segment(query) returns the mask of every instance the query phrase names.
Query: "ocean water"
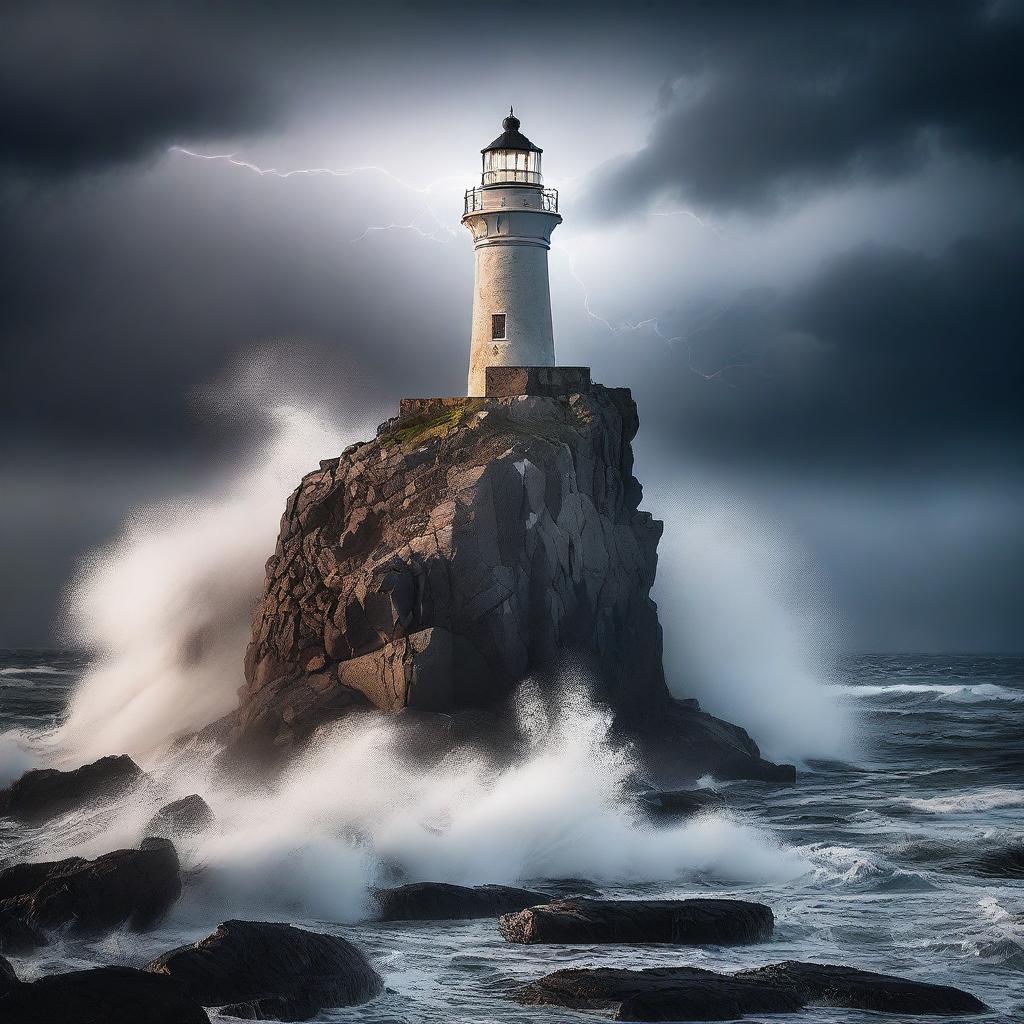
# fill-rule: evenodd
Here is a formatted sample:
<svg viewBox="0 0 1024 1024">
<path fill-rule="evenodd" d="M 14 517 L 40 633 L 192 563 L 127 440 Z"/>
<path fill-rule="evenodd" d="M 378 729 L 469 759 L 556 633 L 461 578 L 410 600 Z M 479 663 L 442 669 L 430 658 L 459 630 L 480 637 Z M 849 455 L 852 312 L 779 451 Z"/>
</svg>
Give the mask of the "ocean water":
<svg viewBox="0 0 1024 1024">
<path fill-rule="evenodd" d="M 370 954 L 386 980 L 387 993 L 367 1006 L 323 1013 L 323 1020 L 368 1022 L 584 1020 L 597 1015 L 521 1007 L 509 997 L 518 985 L 561 967 L 688 965 L 730 970 L 791 958 L 845 964 L 966 988 L 993 1008 L 982 1020 L 1004 1022 L 1024 1019 L 1024 657 L 865 656 L 847 661 L 830 696 L 854 708 L 862 736 L 855 760 L 806 763 L 792 789 L 743 782 L 721 786 L 729 810 L 687 823 L 657 828 L 641 819 L 624 793 L 630 777 L 630 755 L 609 745 L 601 712 L 573 699 L 555 719 L 539 723 L 536 749 L 526 763 L 495 774 L 470 761 L 454 761 L 426 773 L 401 764 L 386 729 L 336 729 L 272 792 L 241 788 L 218 777 L 209 760 L 154 758 L 145 763 L 154 780 L 112 809 L 75 814 L 39 829 L 0 825 L 2 860 L 49 859 L 137 843 L 149 814 L 162 800 L 198 790 L 219 816 L 212 835 L 179 850 L 189 878 L 183 898 L 159 928 L 142 936 L 122 931 L 94 941 L 64 940 L 29 958 L 12 958 L 22 977 L 109 963 L 138 965 L 170 947 L 200 937 L 229 916 L 282 920 L 347 936 Z M 741 948 L 514 946 L 501 940 L 494 921 L 376 924 L 365 921 L 370 884 L 414 878 L 574 886 L 566 878 L 583 878 L 610 897 L 732 895 L 770 904 L 778 923 L 771 943 Z M 5 782 L 33 764 L 47 765 L 67 699 L 88 665 L 81 655 L 47 652 L 1 652 L 0 662 L 0 771 Z M 756 1019 L 864 1023 L 896 1018 L 830 1009 Z"/>
</svg>

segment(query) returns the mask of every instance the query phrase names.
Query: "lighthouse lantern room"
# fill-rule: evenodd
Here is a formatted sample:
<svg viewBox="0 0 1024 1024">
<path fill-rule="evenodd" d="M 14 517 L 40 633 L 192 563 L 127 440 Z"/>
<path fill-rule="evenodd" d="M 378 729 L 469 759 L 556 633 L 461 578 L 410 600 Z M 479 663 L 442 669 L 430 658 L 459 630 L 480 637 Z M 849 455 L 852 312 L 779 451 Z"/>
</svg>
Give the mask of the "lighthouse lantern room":
<svg viewBox="0 0 1024 1024">
<path fill-rule="evenodd" d="M 481 185 L 467 190 L 462 221 L 472 234 L 475 252 L 475 277 L 468 395 L 484 396 L 487 366 L 554 366 L 554 355 L 547 256 L 552 231 L 561 221 L 556 190 L 544 188 L 541 170 L 542 151 L 520 132 L 520 122 L 511 111 L 502 123 L 503 133 L 482 151 Z"/>
</svg>

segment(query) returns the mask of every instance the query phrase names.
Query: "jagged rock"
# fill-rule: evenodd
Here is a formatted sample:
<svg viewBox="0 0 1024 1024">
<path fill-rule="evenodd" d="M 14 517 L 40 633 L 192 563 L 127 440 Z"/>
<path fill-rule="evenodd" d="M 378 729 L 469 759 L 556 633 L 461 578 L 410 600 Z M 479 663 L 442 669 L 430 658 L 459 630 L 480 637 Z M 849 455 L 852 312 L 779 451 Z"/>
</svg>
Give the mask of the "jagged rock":
<svg viewBox="0 0 1024 1024">
<path fill-rule="evenodd" d="M 90 861 L 75 857 L 63 861 L 17 865 L 0 872 L 0 889 L 5 895 L 0 901 L 0 914 L 9 914 L 30 928 L 47 930 L 68 927 L 80 933 L 103 932 L 123 925 L 143 930 L 154 924 L 178 898 L 181 888 L 177 856 L 172 842 L 161 838 L 147 838 L 138 850 L 117 850 Z"/>
<path fill-rule="evenodd" d="M 201 1005 L 223 1007 L 225 1014 L 253 1019 L 305 1020 L 323 1009 L 363 1003 L 375 997 L 383 988 L 382 980 L 359 949 L 340 937 L 309 932 L 286 924 L 230 920 L 220 925 L 215 932 L 195 944 L 172 950 L 147 965 L 146 970 L 172 977 Z"/>
<path fill-rule="evenodd" d="M 0 956 L 0 997 L 5 992 L 15 985 L 19 983 L 15 972 L 11 964 L 2 956 Z"/>
<path fill-rule="evenodd" d="M 550 897 L 543 893 L 502 885 L 484 885 L 473 887 L 433 882 L 419 882 L 388 889 L 378 889 L 373 893 L 380 910 L 380 919 L 388 921 L 409 920 L 450 920 L 495 917 L 549 901 Z"/>
<path fill-rule="evenodd" d="M 971 994 L 949 986 L 929 984 L 844 966 L 787 961 L 756 969 L 738 972 L 735 978 L 769 983 L 791 991 L 807 1005 L 842 1007 L 914 1015 L 967 1014 L 983 1012 L 988 1008 Z"/>
<path fill-rule="evenodd" d="M 652 900 L 613 900 L 571 898 L 556 901 L 501 916 L 498 930 L 507 941 L 519 943 L 668 943 L 686 945 L 734 945 L 760 942 L 769 939 L 774 927 L 774 918 L 770 907 L 752 902 L 722 899 Z"/>
<path fill-rule="evenodd" d="M 169 803 L 160 808 L 146 826 L 145 833 L 151 836 L 161 836 L 169 838 L 203 832 L 212 826 L 214 819 L 213 811 L 202 797 L 197 794 L 193 794 Z"/>
<path fill-rule="evenodd" d="M 760 781 L 784 785 L 791 785 L 796 783 L 796 767 L 791 764 L 776 764 L 759 757 L 732 756 L 711 768 L 711 774 L 716 778 L 723 781 L 738 780 Z"/>
<path fill-rule="evenodd" d="M 12 973 L 0 972 L 0 1019 L 6 1024 L 209 1024 L 209 1018 L 202 1006 L 188 995 L 173 979 L 126 967 L 100 967 L 91 969 L 43 977 L 31 983 L 19 983 Z"/>
<path fill-rule="evenodd" d="M 588 969 L 574 968 L 557 971 L 520 990 L 515 998 L 526 1005 L 552 1005 L 576 1009 L 611 1010 L 619 1021 L 688 1021 L 737 1020 L 751 1013 L 793 1013 L 811 1005 L 863 1009 L 902 1014 L 965 1014 L 985 1011 L 985 1005 L 969 994 L 958 989 L 921 983 L 846 967 L 788 962 L 728 975 L 692 967 L 656 968 L 638 971 L 608 968 Z"/>
<path fill-rule="evenodd" d="M 115 799 L 145 776 L 137 764 L 127 755 L 105 757 L 72 771 L 49 769 L 32 770 L 24 774 L 8 788 L 0 792 L 0 814 L 17 818 L 27 822 L 43 821 L 85 804 Z"/>
<path fill-rule="evenodd" d="M 723 798 L 712 790 L 679 790 L 661 791 L 649 790 L 639 794 L 637 799 L 641 808 L 654 819 L 675 819 L 692 817 L 709 810 L 721 808 L 724 804 Z"/>
<path fill-rule="evenodd" d="M 402 401 L 405 416 L 383 423 L 375 440 L 353 445 L 306 476 L 288 501 L 254 621 L 239 709 L 213 728 L 228 738 L 228 754 L 266 762 L 280 760 L 325 723 L 357 711 L 455 715 L 472 708 L 502 715 L 510 694 L 526 674 L 542 679 L 569 656 L 586 665 L 598 699 L 613 707 L 620 731 L 652 735 L 690 779 L 729 759 L 757 759 L 759 751 L 746 732 L 701 712 L 694 702 L 673 702 L 664 682 L 661 627 L 650 595 L 662 525 L 638 509 L 642 490 L 632 473 L 637 414 L 628 390 L 592 386 L 580 376 L 580 394 Z"/>
</svg>

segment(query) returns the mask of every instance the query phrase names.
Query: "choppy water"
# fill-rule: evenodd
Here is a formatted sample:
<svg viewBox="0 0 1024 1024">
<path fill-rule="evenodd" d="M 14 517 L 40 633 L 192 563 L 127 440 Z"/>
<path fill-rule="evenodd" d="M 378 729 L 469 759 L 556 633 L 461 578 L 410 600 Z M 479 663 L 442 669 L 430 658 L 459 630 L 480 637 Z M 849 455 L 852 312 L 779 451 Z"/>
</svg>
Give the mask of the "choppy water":
<svg viewBox="0 0 1024 1024">
<path fill-rule="evenodd" d="M 664 947 L 527 947 L 505 944 L 492 921 L 421 924 L 335 923 L 359 915 L 294 912 L 289 920 L 324 930 L 337 930 L 363 947 L 378 962 L 388 993 L 368 1006 L 324 1014 L 326 1020 L 376 1022 L 456 1020 L 478 1022 L 583 1019 L 583 1015 L 521 1007 L 507 997 L 517 984 L 561 967 L 592 965 L 635 967 L 672 964 L 734 969 L 790 958 L 854 965 L 962 987 L 986 1001 L 994 1011 L 983 1020 L 1005 1022 L 1024 1018 L 1024 883 L 1021 851 L 1024 814 L 1024 657 L 874 657 L 851 660 L 835 696 L 858 707 L 867 739 L 856 763 L 810 763 L 795 788 L 780 789 L 745 783 L 722 787 L 732 804 L 726 816 L 665 837 L 645 832 L 631 856 L 611 860 L 598 884 L 608 896 L 734 895 L 764 901 L 774 908 L 778 928 L 771 944 L 735 949 L 675 949 Z M 230 886 L 213 898 L 197 883 L 158 930 L 143 936 L 120 932 L 94 942 L 64 942 L 14 964 L 23 976 L 103 963 L 138 964 L 176 944 L 198 938 L 225 917 L 253 915 L 253 889 L 242 885 L 233 904 Z M 0 657 L 0 733 L 0 765 L 10 777 L 23 767 L 21 748 L 53 727 L 86 662 L 77 655 L 5 652 Z M 90 856 L 130 837 L 139 813 L 126 807 L 119 816 L 59 822 L 44 832 L 6 827 L 0 833 L 4 859 L 51 858 L 85 850 Z M 572 842 L 594 842 L 581 822 L 561 836 L 554 821 L 539 835 L 527 863 L 573 864 Z M 296 858 L 312 858 L 315 867 L 305 875 L 310 886 L 345 887 L 351 876 L 335 865 L 337 846 L 301 851 L 303 836 L 289 833 Z M 732 835 L 750 846 L 748 868 L 694 864 L 695 843 L 716 856 L 713 837 L 732 824 L 743 828 Z M 441 815 L 433 831 L 461 828 L 469 837 L 464 847 L 439 845 L 431 856 L 464 856 L 480 835 L 455 814 Z M 774 1020 L 865 1022 L 886 1019 L 873 1014 L 820 1009 Z M 643 858 L 644 845 L 671 852 L 674 841 L 692 849 L 653 883 L 651 865 L 673 860 Z M 216 841 L 199 851 L 182 851 L 185 863 L 214 863 L 224 847 Z M 265 886 L 266 904 L 276 906 L 275 875 L 255 873 L 255 884 Z M 295 900 L 296 908 L 333 904 L 320 891 Z M 352 829 L 341 840 L 358 851 L 367 830 Z M 374 841 L 405 850 L 392 834 L 378 833 Z M 338 791 L 353 783 L 339 770 Z M 231 812 L 211 801 L 221 818 Z M 731 869 L 748 880 L 729 879 Z"/>
</svg>

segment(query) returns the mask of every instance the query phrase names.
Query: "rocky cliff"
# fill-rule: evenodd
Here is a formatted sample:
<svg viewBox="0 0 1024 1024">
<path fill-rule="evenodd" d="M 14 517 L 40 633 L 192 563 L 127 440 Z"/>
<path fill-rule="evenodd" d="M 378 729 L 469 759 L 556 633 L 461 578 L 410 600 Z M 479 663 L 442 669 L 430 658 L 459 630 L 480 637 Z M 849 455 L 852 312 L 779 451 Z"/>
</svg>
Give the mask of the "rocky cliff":
<svg viewBox="0 0 1024 1024">
<path fill-rule="evenodd" d="M 642 491 L 632 472 L 631 441 L 638 428 L 637 410 L 627 390 L 590 385 L 589 378 L 574 381 L 575 392 L 470 399 L 407 400 L 401 416 L 382 425 L 375 440 L 355 445 L 306 476 L 289 498 L 255 618 L 239 708 L 227 724 L 232 748 L 284 752 L 302 743 L 318 725 L 360 708 L 424 717 L 462 715 L 470 708 L 497 712 L 525 675 L 543 678 L 567 660 L 585 665 L 597 698 L 613 707 L 622 730 L 666 734 L 685 739 L 694 765 L 758 755 L 746 734 L 669 697 L 663 674 L 661 629 L 651 596 L 662 524 L 638 509 Z"/>
</svg>

